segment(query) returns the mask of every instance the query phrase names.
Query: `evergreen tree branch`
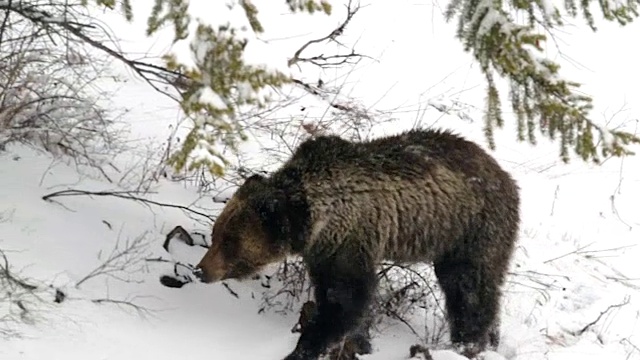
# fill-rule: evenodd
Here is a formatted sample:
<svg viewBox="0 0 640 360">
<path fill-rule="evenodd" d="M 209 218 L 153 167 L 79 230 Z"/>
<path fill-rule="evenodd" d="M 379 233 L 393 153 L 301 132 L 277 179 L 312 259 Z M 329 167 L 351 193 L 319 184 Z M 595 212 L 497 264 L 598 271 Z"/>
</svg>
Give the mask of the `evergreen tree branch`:
<svg viewBox="0 0 640 360">
<path fill-rule="evenodd" d="M 473 53 L 487 79 L 487 108 L 485 116 L 485 134 L 490 147 L 494 149 L 493 128 L 503 126 L 502 113 L 498 90 L 493 76 L 497 74 L 509 82 L 509 94 L 512 108 L 516 115 L 519 141 L 527 140 L 534 145 L 536 141 L 534 133 L 539 123 L 539 132 L 553 140 L 559 136 L 561 158 L 565 162 L 570 162 L 569 152 L 570 148 L 585 161 L 600 162 L 600 156 L 620 156 L 634 154 L 626 145 L 640 144 L 640 138 L 628 132 L 607 129 L 590 119 L 589 113 L 592 109 L 592 97 L 577 93 L 578 84 L 559 77 L 559 65 L 549 60 L 536 56 L 533 51 L 543 51 L 539 44 L 546 40 L 545 36 L 534 32 L 534 24 L 544 24 L 549 30 L 562 24 L 560 11 L 542 0 L 530 1 L 509 0 L 508 4 L 517 12 L 523 11 L 529 15 L 529 25 L 520 25 L 515 23 L 509 13 L 502 8 L 502 3 L 482 0 L 452 0 L 446 12 L 447 20 L 458 14 L 457 37 L 462 41 L 465 51 Z M 629 0 L 626 4 L 618 3 L 615 7 L 607 0 L 599 2 L 606 20 L 616 20 L 623 25 L 632 20 L 637 13 L 638 0 Z M 589 25 L 595 30 L 593 18 L 588 8 L 590 4 L 588 0 L 579 4 Z M 565 4 L 571 16 L 576 16 L 577 11 L 573 0 L 566 0 Z"/>
</svg>

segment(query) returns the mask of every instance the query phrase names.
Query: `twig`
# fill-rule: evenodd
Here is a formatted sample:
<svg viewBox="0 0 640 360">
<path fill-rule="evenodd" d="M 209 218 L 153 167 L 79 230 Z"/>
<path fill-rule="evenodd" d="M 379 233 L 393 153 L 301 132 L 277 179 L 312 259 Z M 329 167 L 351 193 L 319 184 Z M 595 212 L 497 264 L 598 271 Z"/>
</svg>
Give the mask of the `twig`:
<svg viewBox="0 0 640 360">
<path fill-rule="evenodd" d="M 9 268 L 9 264 L 8 259 L 4 252 L 0 248 L 0 255 L 3 259 L 4 265 L 0 266 L 0 271 L 3 277 L 11 283 L 17 285 L 25 290 L 32 291 L 38 288 L 37 286 L 29 284 L 23 280 L 16 277 L 12 274 Z"/>
<path fill-rule="evenodd" d="M 142 260 L 138 256 L 144 247 L 143 240 L 145 239 L 146 233 L 143 234 L 135 238 L 131 243 L 127 243 L 124 249 L 120 250 L 119 251 L 117 242 L 107 259 L 75 284 L 76 288 L 89 279 L 102 275 L 116 277 L 112 274 L 119 272 L 123 272 Z"/>
<path fill-rule="evenodd" d="M 146 258 L 145 261 L 150 262 L 155 262 L 170 263 L 174 263 L 174 261 L 167 259 L 165 259 L 161 257 L 156 257 L 158 258 Z"/>
<path fill-rule="evenodd" d="M 392 315 L 390 316 L 398 320 L 408 327 L 411 332 L 419 338 L 421 338 L 419 334 L 407 320 L 402 316 L 392 309 L 386 309 L 387 314 Z"/>
<path fill-rule="evenodd" d="M 42 196 L 42 199 L 46 201 L 54 197 L 67 196 L 111 196 L 119 198 L 137 201 L 162 207 L 174 208 L 184 210 L 200 216 L 205 217 L 212 221 L 216 218 L 206 214 L 182 205 L 163 203 L 131 195 L 137 193 L 133 191 L 89 191 L 73 189 L 64 190 L 58 191 Z"/>
<path fill-rule="evenodd" d="M 559 185 L 557 185 L 557 186 L 554 193 L 554 197 L 551 208 L 551 214 L 549 215 L 553 216 L 554 214 L 554 212 L 557 199 L 558 201 Z"/>
<path fill-rule="evenodd" d="M 354 8 L 352 8 L 352 0 L 346 5 L 347 9 L 347 17 L 341 24 L 327 35 L 321 38 L 310 40 L 299 48 L 294 54 L 292 58 L 288 60 L 288 65 L 289 67 L 300 62 L 308 62 L 321 67 L 330 66 L 338 66 L 347 63 L 350 58 L 362 58 L 367 56 L 355 53 L 353 50 L 350 54 L 342 55 L 334 55 L 326 56 L 322 55 L 306 58 L 302 58 L 301 55 L 303 51 L 313 44 L 317 44 L 326 41 L 333 41 L 337 42 L 337 37 L 343 34 L 347 26 L 355 15 L 360 10 L 360 5 L 358 5 Z M 340 59 L 342 60 L 332 63 L 327 62 L 334 59 Z M 320 63 L 321 61 L 325 63 Z"/>
<path fill-rule="evenodd" d="M 583 246 L 582 246 L 575 250 L 557 257 L 547 260 L 543 262 L 545 264 L 558 260 L 565 257 L 569 256 L 573 254 L 577 254 L 582 250 L 594 244 L 596 242 L 592 242 L 588 244 Z"/>
<path fill-rule="evenodd" d="M 82 24 L 70 21 L 66 19 L 61 21 L 57 20 L 46 11 L 29 6 L 20 2 L 14 4 L 10 1 L 5 3 L 0 2 L 0 10 L 10 11 L 18 14 L 32 22 L 47 28 L 53 26 L 57 26 L 67 31 L 91 46 L 122 62 L 145 80 L 152 88 L 174 100 L 179 101 L 176 97 L 159 88 L 148 75 L 154 75 L 161 79 L 165 80 L 166 84 L 172 85 L 177 89 L 178 87 L 165 79 L 167 75 L 174 76 L 180 78 L 185 76 L 178 72 L 172 71 L 163 67 L 129 59 L 122 54 L 106 46 L 99 41 L 92 38 L 84 33 L 83 29 L 96 27 L 94 25 Z"/>
<path fill-rule="evenodd" d="M 620 343 L 625 343 L 629 345 L 632 349 L 629 353 L 627 358 L 626 359 L 628 360 L 634 351 L 640 353 L 640 347 L 637 346 L 633 343 L 627 338 L 624 338 L 620 340 Z"/>
<path fill-rule="evenodd" d="M 227 283 L 223 282 L 222 281 L 222 285 L 228 290 L 231 295 L 237 298 L 239 298 L 239 297 L 238 293 L 231 289 L 229 285 Z"/>
<path fill-rule="evenodd" d="M 622 303 L 611 305 L 606 309 L 599 314 L 596 319 L 586 325 L 580 330 L 576 333 L 578 336 L 583 334 L 585 332 L 591 327 L 598 323 L 602 317 L 610 311 L 616 308 L 619 308 L 628 304 L 629 302 L 629 297 L 626 297 L 624 301 Z"/>
<path fill-rule="evenodd" d="M 32 323 L 33 311 L 37 311 L 42 310 L 37 306 L 27 306 L 27 304 L 31 304 L 33 300 L 44 301 L 37 293 L 45 289 L 39 286 L 33 285 L 13 274 L 10 269 L 8 258 L 4 252 L 0 249 L 0 255 L 4 261 L 4 264 L 0 263 L 0 336 L 5 338 L 17 336 L 21 334 L 9 326 L 10 323 L 27 322 Z"/>
<path fill-rule="evenodd" d="M 296 84 L 300 85 L 303 89 L 311 94 L 319 97 L 324 100 L 328 100 L 326 94 L 321 93 L 318 89 L 313 87 L 313 86 L 298 79 L 294 78 L 290 80 Z M 329 105 L 336 110 L 348 112 L 354 110 L 349 108 L 342 104 L 337 103 L 334 101 L 329 100 Z"/>
<path fill-rule="evenodd" d="M 98 304 L 113 304 L 119 307 L 128 307 L 134 309 L 139 314 L 144 317 L 145 314 L 151 314 L 151 310 L 144 307 L 133 302 L 134 299 L 128 300 L 129 299 L 122 300 L 106 298 L 101 298 L 97 299 L 92 299 L 91 302 Z"/>
</svg>

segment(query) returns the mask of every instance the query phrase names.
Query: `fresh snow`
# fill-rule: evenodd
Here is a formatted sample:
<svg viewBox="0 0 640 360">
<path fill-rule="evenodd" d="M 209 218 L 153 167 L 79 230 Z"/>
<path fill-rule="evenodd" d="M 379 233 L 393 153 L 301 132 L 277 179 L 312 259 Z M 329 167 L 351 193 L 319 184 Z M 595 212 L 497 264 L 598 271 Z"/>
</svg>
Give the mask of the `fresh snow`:
<svg viewBox="0 0 640 360">
<path fill-rule="evenodd" d="M 172 241 L 168 253 L 162 247 L 166 234 L 177 225 L 208 236 L 211 221 L 195 213 L 109 196 L 58 196 L 45 201 L 41 196 L 70 188 L 94 192 L 130 190 L 146 156 L 157 158 L 170 133 L 183 138 L 189 128 L 177 121 L 178 107 L 137 79 L 121 84 L 111 102 L 126 108 L 131 152 L 113 159 L 122 169 L 132 169 L 132 178 L 115 184 L 34 149 L 11 144 L 0 156 L 0 248 L 7 257 L 12 272 L 44 290 L 10 299 L 0 298 L 0 359 L 116 360 L 205 358 L 216 359 L 281 359 L 294 348 L 299 335 L 290 333 L 298 314 L 258 313 L 263 289 L 259 281 L 228 282 L 238 299 L 223 286 L 189 283 L 179 289 L 161 286 L 159 277 L 174 272 L 173 263 L 151 261 L 160 258 L 194 265 L 206 250 Z M 485 353 L 484 360 L 640 359 L 640 224 L 640 157 L 607 160 L 600 168 L 574 159 L 568 166 L 558 160 L 558 144 L 539 137 L 537 147 L 517 143 L 505 102 L 506 127 L 496 133 L 496 158 L 517 180 L 522 190 L 522 227 L 503 302 L 501 346 L 496 353 Z M 359 62 L 354 71 L 286 68 L 287 57 L 308 40 L 326 35 L 344 16 L 342 4 L 334 3 L 333 16 L 284 15 L 284 3 L 269 8 L 266 1 L 256 1 L 267 32 L 249 45 L 251 61 L 295 73 L 314 83 L 318 76 L 369 106 L 386 111 L 394 120 L 372 128 L 370 136 L 393 134 L 416 125 L 451 128 L 484 146 L 482 119 L 484 82 L 476 66 L 454 38 L 455 22 L 446 25 L 431 3 L 386 0 L 371 3 L 356 15 L 342 42 L 379 60 Z M 640 78 L 635 50 L 618 45 L 639 31 L 636 23 L 624 29 L 602 23 L 595 35 L 583 25 L 561 34 L 563 58 L 549 46 L 546 55 L 562 63 L 562 77 L 584 81 L 583 91 L 596 96 L 594 119 L 611 127 L 622 126 L 633 131 L 640 114 L 637 85 L 631 80 Z M 234 188 L 200 194 L 190 182 L 170 182 L 162 177 L 145 198 L 160 203 L 182 205 L 214 217 Z M 143 36 L 146 18 L 152 1 L 133 1 L 137 24 L 124 24 L 117 17 L 105 15 L 129 52 L 164 51 L 170 39 L 165 30 L 151 41 Z M 410 346 L 420 342 L 405 325 L 387 319 L 374 339 L 374 353 L 360 358 L 370 360 L 408 360 Z M 300 118 L 312 123 L 326 116 L 326 104 L 306 95 L 291 107 L 266 118 L 289 120 L 288 126 L 296 127 Z M 281 159 L 261 150 L 278 142 L 273 139 L 254 135 L 251 142 L 242 145 L 244 165 L 273 170 Z M 198 1 L 190 11 L 209 21 L 241 18 L 220 4 Z M 111 267 L 125 270 L 84 279 L 97 272 L 113 252 L 132 245 L 132 256 L 117 258 Z M 457 360 L 463 357 L 429 343 L 434 360 Z M 420 335 L 430 323 L 418 311 L 411 323 Z M 309 47 L 309 54 L 332 53 L 340 46 Z M 191 52 L 179 42 L 180 60 L 190 61 Z M 19 323 L 1 321 L 10 312 L 23 317 Z M 390 29 L 380 19 L 403 18 Z M 56 288 L 67 296 L 61 303 L 55 303 Z M 593 57 L 593 49 L 612 57 Z M 179 268 L 181 275 L 190 275 L 186 268 Z M 579 67 L 566 58 L 579 59 Z M 216 94 L 204 94 L 214 102 Z"/>
<path fill-rule="evenodd" d="M 227 105 L 225 101 L 209 87 L 204 87 L 198 93 L 198 101 L 202 103 L 207 104 L 219 109 L 223 109 L 227 107 Z"/>
</svg>

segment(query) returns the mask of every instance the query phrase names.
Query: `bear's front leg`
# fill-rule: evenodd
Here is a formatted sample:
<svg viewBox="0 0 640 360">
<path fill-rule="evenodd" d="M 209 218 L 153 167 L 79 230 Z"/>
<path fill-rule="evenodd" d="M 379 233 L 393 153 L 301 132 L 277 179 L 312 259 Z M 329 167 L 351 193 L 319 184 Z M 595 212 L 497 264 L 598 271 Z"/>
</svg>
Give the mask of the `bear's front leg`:
<svg viewBox="0 0 640 360">
<path fill-rule="evenodd" d="M 349 334 L 358 328 L 365 319 L 376 285 L 375 271 L 370 266 L 365 266 L 366 262 L 351 258 L 348 264 L 333 261 L 319 265 L 309 267 L 309 273 L 314 285 L 317 310 L 310 322 L 301 334 L 295 350 L 284 359 L 286 360 L 315 360 L 331 346 L 341 340 L 343 336 Z"/>
</svg>

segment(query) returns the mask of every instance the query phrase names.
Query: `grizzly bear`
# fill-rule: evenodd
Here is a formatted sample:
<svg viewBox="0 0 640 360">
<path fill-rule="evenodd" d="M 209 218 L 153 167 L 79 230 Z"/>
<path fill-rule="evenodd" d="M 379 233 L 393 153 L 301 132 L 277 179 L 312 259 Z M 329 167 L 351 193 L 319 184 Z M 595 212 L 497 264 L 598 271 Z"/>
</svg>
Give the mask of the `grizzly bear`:
<svg viewBox="0 0 640 360">
<path fill-rule="evenodd" d="M 368 334 L 369 310 L 376 288 L 376 267 L 383 259 L 404 263 L 428 262 L 433 264 L 437 279 L 444 294 L 451 341 L 461 354 L 470 357 L 498 345 L 501 290 L 517 238 L 520 220 L 519 188 L 513 178 L 481 147 L 449 131 L 441 130 L 412 130 L 395 135 L 359 142 L 351 142 L 336 136 L 320 136 L 302 142 L 288 161 L 269 176 L 252 175 L 239 187 L 218 217 L 213 227 L 210 247 L 196 268 L 195 275 L 203 282 L 210 283 L 228 279 L 247 279 L 267 265 L 282 260 L 289 255 L 299 255 L 304 260 L 313 285 L 317 308 L 310 323 L 302 330 L 296 347 L 285 360 L 314 360 L 346 336 L 365 343 L 363 353 L 371 352 Z"/>
</svg>

